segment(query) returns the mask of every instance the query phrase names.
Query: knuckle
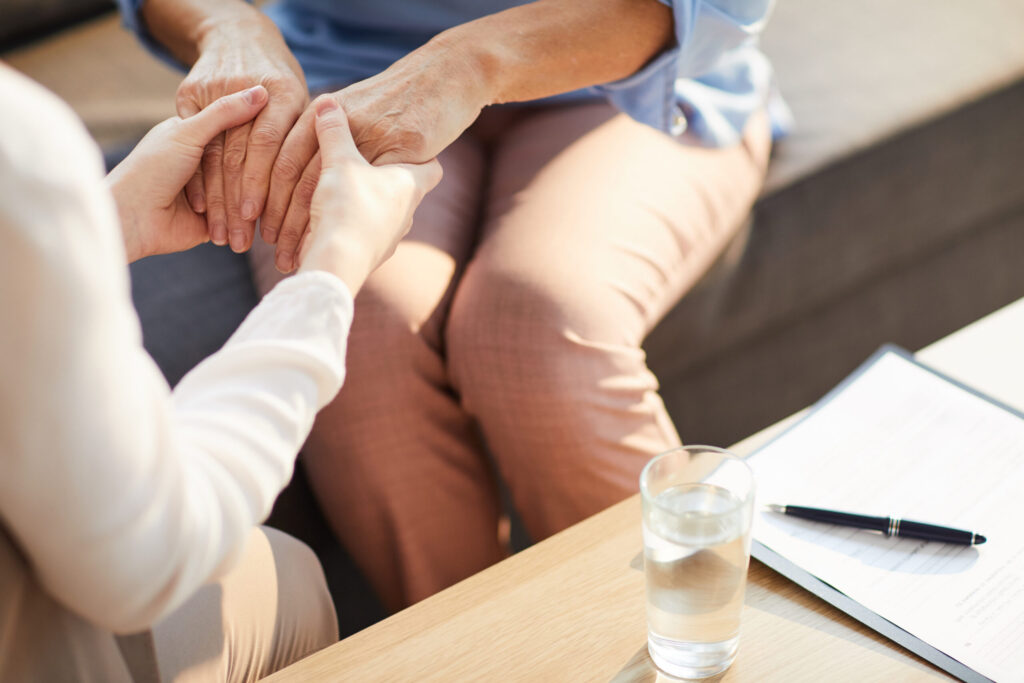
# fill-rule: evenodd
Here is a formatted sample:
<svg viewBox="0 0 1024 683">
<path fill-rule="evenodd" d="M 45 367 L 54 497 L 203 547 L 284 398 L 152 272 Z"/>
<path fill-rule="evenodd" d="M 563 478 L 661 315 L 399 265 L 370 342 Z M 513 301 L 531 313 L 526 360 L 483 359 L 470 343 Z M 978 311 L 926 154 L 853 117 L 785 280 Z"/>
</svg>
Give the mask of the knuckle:
<svg viewBox="0 0 1024 683">
<path fill-rule="evenodd" d="M 276 71 L 263 76 L 262 83 L 267 87 L 274 87 L 284 89 L 294 89 L 297 83 L 297 79 L 293 75 L 289 74 L 285 71 Z"/>
<path fill-rule="evenodd" d="M 251 191 L 259 191 L 265 196 L 269 189 L 266 177 L 260 173 L 260 169 L 253 169 L 247 167 L 242 175 L 242 183 L 243 187 Z"/>
<path fill-rule="evenodd" d="M 175 107 L 180 116 L 184 112 L 199 108 L 194 103 L 191 94 L 179 90 L 175 99 Z"/>
<path fill-rule="evenodd" d="M 289 250 L 297 244 L 304 232 L 305 226 L 304 222 L 294 221 L 282 226 L 278 240 L 279 248 Z"/>
<path fill-rule="evenodd" d="M 208 203 L 223 203 L 223 186 L 220 175 L 220 165 L 218 164 L 209 169 L 204 169 L 203 178 L 204 189 L 208 198 Z"/>
<path fill-rule="evenodd" d="M 328 93 L 323 93 L 325 94 L 318 95 L 312 102 L 310 106 L 315 109 L 319 104 L 332 98 L 334 96 Z"/>
<path fill-rule="evenodd" d="M 266 211 L 261 219 L 260 227 L 264 234 L 271 233 L 276 234 L 280 233 L 283 221 L 278 215 L 272 215 L 267 212 Z"/>
<path fill-rule="evenodd" d="M 206 199 L 208 212 L 222 214 L 224 213 L 225 205 L 222 193 L 207 186 Z"/>
<path fill-rule="evenodd" d="M 224 146 L 222 141 L 219 136 L 208 143 L 204 152 L 204 160 L 208 163 L 220 163 L 223 157 L 224 151 Z"/>
<path fill-rule="evenodd" d="M 258 148 L 276 148 L 282 143 L 282 135 L 279 129 L 275 126 L 271 124 L 263 124 L 261 125 L 254 125 L 250 134 L 249 145 Z"/>
<path fill-rule="evenodd" d="M 311 205 L 313 195 L 316 189 L 318 178 L 311 176 L 304 176 L 300 181 L 296 187 L 293 196 L 300 206 L 307 208 Z"/>
<path fill-rule="evenodd" d="M 287 205 L 281 198 L 280 194 L 272 192 L 267 196 L 260 224 L 277 226 L 284 218 L 285 209 Z"/>
<path fill-rule="evenodd" d="M 239 172 L 243 169 L 245 156 L 245 149 L 239 146 L 232 146 L 224 150 L 222 157 L 222 162 L 225 169 L 230 172 Z"/>
<path fill-rule="evenodd" d="M 396 161 L 408 162 L 413 161 L 423 156 L 423 151 L 426 147 L 426 137 L 418 130 L 400 126 L 397 122 L 385 119 L 380 119 L 366 127 L 356 142 L 359 149 L 367 159 L 372 161 L 386 155 Z"/>
<path fill-rule="evenodd" d="M 181 84 L 176 93 L 175 102 L 176 108 L 179 114 L 183 113 L 194 114 L 204 109 L 216 98 L 210 91 L 211 85 L 190 77 Z"/>
<path fill-rule="evenodd" d="M 261 229 L 265 232 L 278 232 L 282 221 L 280 208 L 272 207 L 268 204 L 261 218 L 260 223 Z"/>
<path fill-rule="evenodd" d="M 208 178 L 208 184 L 214 182 L 214 179 L 219 179 L 222 172 L 222 150 L 218 149 L 207 149 L 204 154 L 201 164 L 202 173 Z"/>
<path fill-rule="evenodd" d="M 294 183 L 302 174 L 304 168 L 292 158 L 283 155 L 278 157 L 274 165 L 272 172 L 273 179 L 279 181 L 286 183 Z"/>
<path fill-rule="evenodd" d="M 308 90 L 298 77 L 293 74 L 289 74 L 281 79 L 282 82 L 281 89 L 290 95 L 295 104 L 301 106 L 308 102 L 309 94 Z"/>
<path fill-rule="evenodd" d="M 176 91 L 176 101 L 181 102 L 195 102 L 198 98 L 199 92 L 202 86 L 202 81 L 195 74 L 190 74 L 183 79 Z"/>
</svg>

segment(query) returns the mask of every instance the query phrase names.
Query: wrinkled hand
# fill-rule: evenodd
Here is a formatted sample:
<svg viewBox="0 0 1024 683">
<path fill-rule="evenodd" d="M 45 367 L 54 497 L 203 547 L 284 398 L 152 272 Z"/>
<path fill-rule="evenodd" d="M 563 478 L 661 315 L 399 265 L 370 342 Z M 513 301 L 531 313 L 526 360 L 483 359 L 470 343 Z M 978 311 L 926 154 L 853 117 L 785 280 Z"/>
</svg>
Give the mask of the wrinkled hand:
<svg viewBox="0 0 1024 683">
<path fill-rule="evenodd" d="M 195 173 L 210 141 L 227 130 L 250 121 L 260 113 L 268 102 L 268 91 L 262 85 L 220 98 L 192 117 L 185 119 L 174 117 L 155 126 L 120 164 L 107 175 L 107 183 L 114 197 L 121 220 L 129 261 L 149 255 L 174 252 L 188 249 L 208 240 L 208 226 L 206 217 L 194 211 L 184 193 L 185 185 Z"/>
<path fill-rule="evenodd" d="M 340 104 L 346 112 L 354 141 L 362 155 L 372 164 L 421 163 L 434 158 L 472 124 L 486 103 L 482 82 L 454 52 L 421 48 L 396 63 L 382 73 L 332 94 L 322 95 L 304 111 L 287 137 L 274 165 L 266 208 L 261 219 L 261 235 L 265 242 L 276 244 L 275 266 L 284 273 L 295 268 L 295 255 L 308 225 L 310 205 L 320 172 L 321 161 L 314 124 L 317 108 L 323 101 L 332 100 Z"/>
<path fill-rule="evenodd" d="M 176 103 L 179 116 L 186 118 L 194 115 L 223 95 L 260 84 L 269 92 L 269 103 L 254 121 L 244 123 L 215 138 L 205 151 L 201 168 L 188 185 L 186 192 L 193 209 L 207 215 L 211 240 L 218 245 L 230 244 L 235 252 L 245 251 L 251 246 L 256 219 L 263 210 L 270 184 L 271 169 L 286 135 L 308 103 L 308 95 L 303 72 L 276 29 L 268 20 L 261 21 L 260 27 L 241 35 L 236 31 L 212 36 L 178 90 Z"/>
<path fill-rule="evenodd" d="M 367 162 L 357 149 L 349 128 L 345 113 L 332 97 L 317 101 L 313 116 L 322 162 L 322 172 L 312 198 L 309 231 L 303 240 L 299 258 L 302 270 L 317 269 L 332 272 L 346 282 L 353 294 L 359 289 L 369 274 L 393 253 L 399 241 L 409 230 L 414 212 L 424 195 L 438 183 L 441 177 L 441 167 L 435 159 L 421 164 L 389 164 L 374 166 Z"/>
</svg>

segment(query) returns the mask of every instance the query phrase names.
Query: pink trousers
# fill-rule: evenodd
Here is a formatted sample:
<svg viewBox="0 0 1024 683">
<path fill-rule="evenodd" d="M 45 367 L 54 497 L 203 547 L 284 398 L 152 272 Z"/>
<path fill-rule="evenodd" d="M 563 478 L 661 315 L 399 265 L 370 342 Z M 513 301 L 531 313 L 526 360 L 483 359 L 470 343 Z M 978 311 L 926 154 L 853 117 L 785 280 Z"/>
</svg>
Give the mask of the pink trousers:
<svg viewBox="0 0 1024 683">
<path fill-rule="evenodd" d="M 638 474 L 649 457 L 680 443 L 640 346 L 647 333 L 708 268 L 742 224 L 762 184 L 771 142 L 764 116 L 750 122 L 743 144 L 719 150 L 688 146 L 636 122 L 601 102 L 558 107 L 486 110 L 479 121 L 440 156 L 445 178 L 418 209 L 411 232 L 391 259 L 373 274 L 357 299 L 345 385 L 337 399 L 320 414 L 303 454 L 311 483 L 332 526 L 391 610 L 416 602 L 501 559 L 507 553 L 499 538 L 500 509 L 496 475 L 504 479 L 530 536 L 540 540 L 638 491 Z M 254 252 L 257 279 L 264 292 L 276 281 L 268 248 Z"/>
</svg>

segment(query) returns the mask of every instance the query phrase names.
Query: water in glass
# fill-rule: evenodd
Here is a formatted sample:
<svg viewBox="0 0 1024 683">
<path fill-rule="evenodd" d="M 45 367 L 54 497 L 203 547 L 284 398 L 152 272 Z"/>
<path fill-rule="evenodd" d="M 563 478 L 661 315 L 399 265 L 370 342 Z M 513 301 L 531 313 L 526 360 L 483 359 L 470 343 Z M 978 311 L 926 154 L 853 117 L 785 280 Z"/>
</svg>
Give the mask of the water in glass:
<svg viewBox="0 0 1024 683">
<path fill-rule="evenodd" d="M 735 657 L 739 636 L 740 613 L 742 608 L 749 553 L 749 525 L 745 507 L 729 490 L 705 483 L 675 485 L 659 493 L 645 510 L 643 529 L 650 653 L 656 664 L 668 673 L 687 678 L 708 677 L 726 669 Z"/>
</svg>

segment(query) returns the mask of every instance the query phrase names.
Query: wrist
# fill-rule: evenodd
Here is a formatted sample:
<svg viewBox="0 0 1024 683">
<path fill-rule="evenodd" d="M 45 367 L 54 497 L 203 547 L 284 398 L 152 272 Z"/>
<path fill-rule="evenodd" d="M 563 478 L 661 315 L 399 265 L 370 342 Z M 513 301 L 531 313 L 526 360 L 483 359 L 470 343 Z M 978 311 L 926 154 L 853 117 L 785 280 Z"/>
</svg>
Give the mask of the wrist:
<svg viewBox="0 0 1024 683">
<path fill-rule="evenodd" d="M 459 83 L 464 93 L 478 109 L 505 101 L 502 97 L 502 78 L 504 61 L 500 44 L 478 34 L 471 23 L 452 28 L 437 35 L 420 49 L 433 55 L 444 63 L 444 71 L 452 77 L 452 82 Z"/>
<path fill-rule="evenodd" d="M 298 272 L 305 272 L 319 270 L 333 274 L 344 282 L 354 297 L 358 292 L 375 267 L 375 263 L 368 250 L 358 243 L 350 240 L 347 241 L 335 236 L 314 240 L 302 257 Z"/>
<path fill-rule="evenodd" d="M 118 169 L 115 168 L 105 179 L 105 183 L 112 197 L 117 213 L 128 263 L 136 261 L 146 255 L 138 229 L 138 221 L 122 200 L 122 195 L 119 179 Z"/>
<path fill-rule="evenodd" d="M 141 17 L 151 35 L 182 62 L 189 65 L 193 65 L 209 42 L 226 33 L 266 28 L 264 21 L 269 22 L 258 10 L 242 0 L 222 0 L 218 2 L 208 2 L 204 0 L 146 0 L 141 7 Z"/>
<path fill-rule="evenodd" d="M 217 49 L 223 46 L 237 47 L 239 36 L 256 45 L 262 45 L 268 40 L 284 41 L 280 32 L 270 19 L 248 4 L 240 3 L 242 7 L 236 8 L 232 5 L 230 9 L 207 15 L 195 27 L 194 38 L 197 53 L 201 54 L 210 49 Z"/>
<path fill-rule="evenodd" d="M 137 233 L 127 230 L 122 222 L 122 233 L 127 263 L 133 263 L 149 255 L 145 248 L 141 243 L 138 237 Z"/>
</svg>

